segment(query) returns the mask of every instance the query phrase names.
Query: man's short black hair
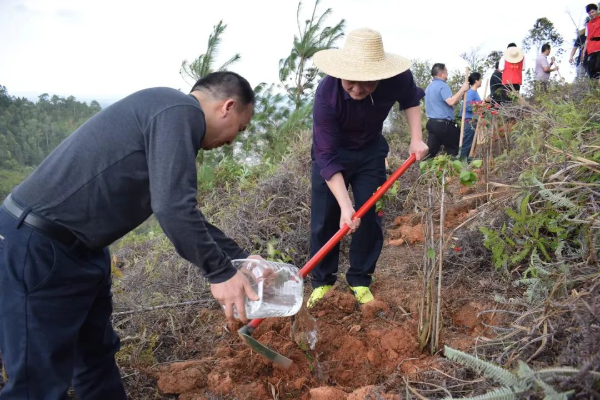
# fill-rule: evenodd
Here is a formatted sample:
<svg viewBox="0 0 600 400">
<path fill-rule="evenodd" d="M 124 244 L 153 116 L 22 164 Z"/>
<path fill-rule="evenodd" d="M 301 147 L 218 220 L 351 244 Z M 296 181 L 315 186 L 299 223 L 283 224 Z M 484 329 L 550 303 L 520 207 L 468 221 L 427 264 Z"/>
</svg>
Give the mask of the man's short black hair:
<svg viewBox="0 0 600 400">
<path fill-rule="evenodd" d="M 543 54 L 546 50 L 550 50 L 551 47 L 550 44 L 546 43 L 547 44 L 542 45 L 541 51 Z"/>
<path fill-rule="evenodd" d="M 481 79 L 482 77 L 481 73 L 477 72 L 473 72 L 469 75 L 468 80 L 469 84 L 472 85 L 477 81 Z"/>
<path fill-rule="evenodd" d="M 513 47 L 517 47 L 517 45 L 513 42 L 512 42 L 508 44 L 507 48 Z"/>
<path fill-rule="evenodd" d="M 596 11 L 598 10 L 598 6 L 596 4 L 592 3 L 586 6 L 586 13 L 588 13 L 592 10 L 596 10 Z"/>
<path fill-rule="evenodd" d="M 237 73 L 226 71 L 217 71 L 209 74 L 199 79 L 194 85 L 191 91 L 199 90 L 210 93 L 212 97 L 218 100 L 222 100 L 230 98 L 234 98 L 240 102 L 240 106 L 246 106 L 250 104 L 255 105 L 255 94 L 248 81 Z"/>
<path fill-rule="evenodd" d="M 432 77 L 434 77 L 438 76 L 441 72 L 445 70 L 446 68 L 445 64 L 441 63 L 435 63 L 432 68 L 431 73 Z"/>
</svg>

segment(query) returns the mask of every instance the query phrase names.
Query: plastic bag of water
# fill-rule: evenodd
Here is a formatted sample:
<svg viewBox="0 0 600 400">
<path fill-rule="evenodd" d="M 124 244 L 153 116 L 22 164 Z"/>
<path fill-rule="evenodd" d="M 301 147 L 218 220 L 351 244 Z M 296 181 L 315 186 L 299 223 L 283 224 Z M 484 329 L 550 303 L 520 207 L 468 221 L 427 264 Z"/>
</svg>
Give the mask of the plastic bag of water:
<svg viewBox="0 0 600 400">
<path fill-rule="evenodd" d="M 254 259 L 240 259 L 232 261 L 233 266 L 242 272 L 250 283 L 253 289 L 259 295 L 259 300 L 251 301 L 246 298 L 245 308 L 248 319 L 274 317 L 281 317 L 294 315 L 300 310 L 303 300 L 303 279 L 298 268 L 290 264 Z"/>
</svg>

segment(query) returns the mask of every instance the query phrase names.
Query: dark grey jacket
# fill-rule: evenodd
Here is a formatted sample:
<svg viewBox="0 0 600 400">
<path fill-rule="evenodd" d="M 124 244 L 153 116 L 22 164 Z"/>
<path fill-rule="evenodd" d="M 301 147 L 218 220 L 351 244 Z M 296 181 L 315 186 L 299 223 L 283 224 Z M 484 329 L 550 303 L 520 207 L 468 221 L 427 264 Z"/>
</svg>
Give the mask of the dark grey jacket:
<svg viewBox="0 0 600 400">
<path fill-rule="evenodd" d="M 204 114 L 196 98 L 168 88 L 153 88 L 137 92 L 113 104 L 92 117 L 56 148 L 31 175 L 13 191 L 13 199 L 24 206 L 31 207 L 34 212 L 71 230 L 83 244 L 90 248 L 100 248 L 109 245 L 139 225 L 154 213 L 164 231 L 181 256 L 200 267 L 211 283 L 218 283 L 228 279 L 236 273 L 230 262 L 231 258 L 245 258 L 248 254 L 216 227 L 207 222 L 197 205 L 197 181 L 196 156 L 205 133 L 205 121 Z"/>
</svg>

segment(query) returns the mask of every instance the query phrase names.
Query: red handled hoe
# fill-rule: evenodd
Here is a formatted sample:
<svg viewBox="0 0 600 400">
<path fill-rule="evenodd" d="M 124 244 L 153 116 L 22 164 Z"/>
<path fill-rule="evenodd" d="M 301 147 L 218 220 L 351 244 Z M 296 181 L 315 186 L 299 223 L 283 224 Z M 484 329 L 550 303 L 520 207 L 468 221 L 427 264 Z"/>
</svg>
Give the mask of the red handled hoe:
<svg viewBox="0 0 600 400">
<path fill-rule="evenodd" d="M 254 330 L 263 322 L 264 318 L 258 318 L 252 320 L 246 325 L 238 330 L 238 334 L 246 344 L 259 354 L 265 357 L 274 363 L 285 368 L 289 367 L 292 363 L 292 360 L 274 351 L 263 345 L 251 336 Z M 386 181 L 357 212 L 353 215 L 352 219 L 361 218 L 366 214 L 394 183 L 416 160 L 416 156 L 412 154 Z M 329 252 L 332 248 L 338 244 L 341 240 L 349 231 L 349 227 L 345 224 L 304 266 L 300 271 L 302 278 L 306 277 L 312 270 Z"/>
</svg>

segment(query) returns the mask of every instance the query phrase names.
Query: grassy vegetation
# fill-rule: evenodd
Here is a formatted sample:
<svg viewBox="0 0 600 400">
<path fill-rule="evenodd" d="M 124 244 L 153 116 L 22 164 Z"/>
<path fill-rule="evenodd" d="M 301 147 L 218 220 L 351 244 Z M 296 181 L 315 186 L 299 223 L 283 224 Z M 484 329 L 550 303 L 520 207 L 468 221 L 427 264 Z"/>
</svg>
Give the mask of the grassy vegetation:
<svg viewBox="0 0 600 400">
<path fill-rule="evenodd" d="M 28 176 L 34 169 L 30 167 L 20 167 L 20 168 L 8 170 L 0 169 L 0 202 L 12 191 L 12 189 L 16 186 Z"/>
<path fill-rule="evenodd" d="M 508 195 L 497 205 L 495 213 L 480 228 L 488 255 L 499 277 L 505 280 L 510 296 L 496 294 L 495 299 L 515 316 L 508 328 L 501 331 L 497 337 L 485 346 L 483 354 L 509 368 L 518 368 L 517 361 L 524 361 L 539 367 L 568 367 L 576 370 L 552 376 L 550 381 L 556 389 L 578 397 L 595 398 L 599 396 L 600 381 L 597 374 L 600 369 L 600 331 L 592 326 L 600 324 L 600 302 L 598 296 L 600 281 L 600 101 L 597 88 L 584 82 L 580 84 L 552 86 L 550 91 L 505 107 L 501 113 L 503 118 L 516 122 L 508 136 L 509 147 L 496 161 L 495 178 L 497 186 L 509 190 Z M 541 387 L 528 393 L 544 393 Z"/>
<path fill-rule="evenodd" d="M 487 204 L 478 224 L 467 225 L 455 235 L 469 235 L 483 251 L 470 260 L 469 268 L 493 268 L 508 289 L 495 295 L 498 306 L 512 313 L 515 321 L 507 321 L 497 338 L 478 351 L 481 358 L 494 361 L 509 370 L 516 369 L 520 359 L 536 370 L 556 366 L 569 369 L 545 379 L 558 391 L 571 391 L 580 396 L 594 396 L 599 392 L 597 374 L 600 363 L 600 334 L 596 328 L 600 320 L 600 272 L 598 263 L 600 251 L 600 98 L 595 90 L 585 85 L 561 85 L 534 99 L 525 99 L 503 107 L 498 117 L 500 125 L 512 126 L 506 138 L 499 137 L 489 185 L 505 190 L 500 198 Z M 209 170 L 200 170 L 199 202 L 207 217 L 250 251 L 301 265 L 308 259 L 310 181 L 310 131 L 300 130 L 294 133 L 281 162 L 265 161 L 251 167 L 241 165 L 232 159 L 225 159 Z M 149 221 L 146 227 L 129 235 L 115 248 L 123 276 L 115 279 L 116 309 L 127 310 L 159 304 L 201 300 L 206 308 L 219 307 L 210 298 L 207 284 L 195 268 L 179 259 L 155 222 Z M 172 359 L 174 353 L 183 358 L 199 354 L 187 351 L 177 344 L 187 336 L 207 335 L 203 340 L 212 340 L 210 326 L 188 306 L 168 313 L 158 311 L 133 316 L 124 323 L 120 316 L 115 321 L 122 337 L 133 337 L 120 354 L 121 365 L 130 370 L 152 361 L 152 355 L 159 362 Z M 397 196 L 385 201 L 392 219 L 404 208 L 415 208 L 405 191 L 428 190 L 416 187 L 402 189 Z M 390 136 L 392 159 L 400 161 L 406 149 L 406 131 Z M 453 269 L 451 258 L 443 268 Z"/>
</svg>

